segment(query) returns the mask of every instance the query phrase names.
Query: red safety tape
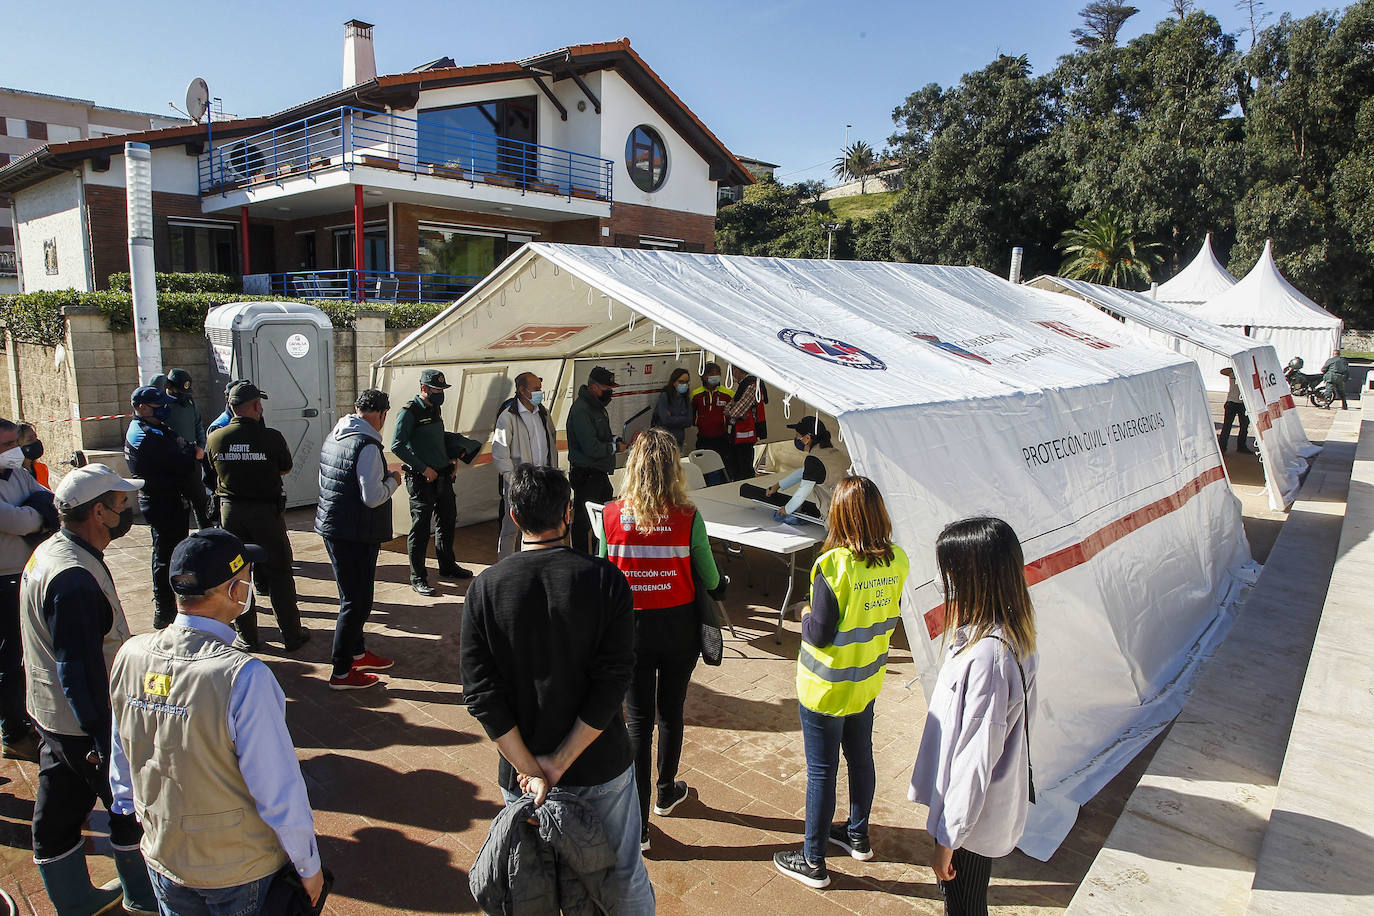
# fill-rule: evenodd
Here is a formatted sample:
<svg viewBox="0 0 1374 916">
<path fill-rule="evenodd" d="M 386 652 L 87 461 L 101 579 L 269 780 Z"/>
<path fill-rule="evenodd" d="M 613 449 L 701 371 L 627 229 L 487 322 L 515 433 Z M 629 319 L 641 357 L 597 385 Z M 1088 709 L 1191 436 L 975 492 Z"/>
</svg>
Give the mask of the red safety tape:
<svg viewBox="0 0 1374 916">
<path fill-rule="evenodd" d="M 133 416 L 132 414 L 122 414 L 118 415 L 106 415 L 56 419 L 50 420 L 43 420 L 27 421 L 33 423 L 81 422 L 84 421 L 93 421 L 113 419 L 129 418 Z"/>
</svg>

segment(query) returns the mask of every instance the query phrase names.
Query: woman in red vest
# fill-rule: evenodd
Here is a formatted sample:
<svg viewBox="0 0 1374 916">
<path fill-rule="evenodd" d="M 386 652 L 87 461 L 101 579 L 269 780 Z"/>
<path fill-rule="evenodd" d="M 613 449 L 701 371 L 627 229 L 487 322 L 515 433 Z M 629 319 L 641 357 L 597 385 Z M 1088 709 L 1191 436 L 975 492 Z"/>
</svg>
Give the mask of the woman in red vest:
<svg viewBox="0 0 1374 916">
<path fill-rule="evenodd" d="M 686 782 L 676 779 L 683 741 L 685 696 L 700 652 L 700 622 L 694 603 L 696 594 L 693 573 L 717 599 L 723 590 L 701 517 L 687 495 L 677 442 L 668 431 L 654 427 L 641 434 L 630 449 L 622 499 L 606 504 L 603 514 L 604 534 L 600 551 L 627 576 L 634 598 L 636 637 L 636 671 L 626 698 L 628 732 L 634 754 L 642 826 L 641 847 L 649 849 L 648 835 L 651 744 L 655 720 L 659 722 L 657 789 L 652 812 L 666 816 L 689 795 Z"/>
</svg>

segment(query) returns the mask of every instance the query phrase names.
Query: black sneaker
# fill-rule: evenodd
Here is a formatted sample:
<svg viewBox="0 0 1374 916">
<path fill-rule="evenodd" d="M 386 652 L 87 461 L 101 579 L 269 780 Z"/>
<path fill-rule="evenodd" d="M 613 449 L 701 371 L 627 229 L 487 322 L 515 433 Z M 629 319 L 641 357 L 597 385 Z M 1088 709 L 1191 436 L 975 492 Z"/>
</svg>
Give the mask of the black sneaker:
<svg viewBox="0 0 1374 916">
<path fill-rule="evenodd" d="M 286 652 L 291 653 L 304 646 L 309 640 L 311 635 L 309 629 L 301 628 L 295 635 L 284 640 L 284 648 Z"/>
<path fill-rule="evenodd" d="M 687 799 L 689 792 L 687 782 L 678 780 L 666 791 L 659 789 L 653 809 L 653 813 L 661 816 L 670 814 L 677 806 Z"/>
<path fill-rule="evenodd" d="M 833 824 L 828 835 L 829 842 L 842 848 L 854 859 L 862 861 L 870 861 L 874 856 L 867 836 L 856 836 L 848 832 L 847 824 Z"/>
<path fill-rule="evenodd" d="M 414 591 L 419 594 L 426 597 L 431 597 L 437 594 L 436 590 L 427 583 L 422 581 L 412 581 L 411 586 Z"/>
<path fill-rule="evenodd" d="M 471 578 L 475 575 L 472 571 L 461 566 L 455 566 L 451 568 L 444 568 L 439 570 L 439 576 L 443 578 L 462 580 Z"/>
<path fill-rule="evenodd" d="M 790 850 L 775 853 L 773 860 L 778 871 L 812 888 L 821 889 L 828 886 L 830 879 L 824 862 L 814 865 L 808 862 L 803 850 Z"/>
</svg>

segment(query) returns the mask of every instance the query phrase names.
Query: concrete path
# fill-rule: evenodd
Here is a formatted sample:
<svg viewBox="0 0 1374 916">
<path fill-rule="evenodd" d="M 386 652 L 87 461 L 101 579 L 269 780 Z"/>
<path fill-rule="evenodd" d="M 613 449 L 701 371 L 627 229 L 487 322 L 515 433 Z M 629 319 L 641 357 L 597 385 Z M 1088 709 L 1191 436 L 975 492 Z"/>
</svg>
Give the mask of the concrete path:
<svg viewBox="0 0 1374 916">
<path fill-rule="evenodd" d="M 1262 575 L 1215 659 L 1204 668 L 1190 699 L 1159 748 L 1068 909 L 1071 914 L 1117 914 L 1244 913 L 1271 813 L 1275 807 L 1288 739 L 1339 542 L 1358 429 L 1358 411 L 1336 412 L 1321 455 L 1317 458 L 1269 556 Z"/>
</svg>

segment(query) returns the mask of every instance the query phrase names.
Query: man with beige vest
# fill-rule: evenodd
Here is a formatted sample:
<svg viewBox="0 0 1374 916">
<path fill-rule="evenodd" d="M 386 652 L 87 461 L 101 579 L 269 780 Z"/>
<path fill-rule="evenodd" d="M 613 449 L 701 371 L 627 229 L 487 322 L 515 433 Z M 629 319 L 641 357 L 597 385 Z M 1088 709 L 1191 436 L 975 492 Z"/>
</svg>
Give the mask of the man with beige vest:
<svg viewBox="0 0 1374 916">
<path fill-rule="evenodd" d="M 32 831 L 34 858 L 51 901 L 61 916 L 91 915 L 115 903 L 121 895 L 120 885 L 93 888 L 87 869 L 82 828 L 98 797 L 110 811 L 110 838 L 126 910 L 156 913 L 156 902 L 139 846 L 141 830 L 135 818 L 114 808 L 109 779 L 111 720 L 108 673 L 117 651 L 129 637 L 129 628 L 103 554 L 110 542 L 126 534 L 133 522 L 130 494 L 140 489 L 144 481 L 122 478 L 105 465 L 91 464 L 67 473 L 53 494 L 61 529 L 37 547 L 25 566 L 20 585 L 21 622 L 27 682 L 27 707 L 42 740 Z"/>
<path fill-rule="evenodd" d="M 267 665 L 234 647 L 233 621 L 244 612 L 252 597 L 251 564 L 267 559 L 264 549 L 246 544 L 226 530 L 210 528 L 191 533 L 172 554 L 169 577 L 179 610 L 174 622 L 163 630 L 129 639 L 116 658 L 111 674 L 113 717 L 111 780 L 115 812 L 136 814 L 144 829 L 142 848 L 163 913 L 259 913 L 274 877 L 289 865 L 313 902 L 321 897 L 323 878 L 306 788 L 286 725 L 284 694 Z"/>
</svg>

